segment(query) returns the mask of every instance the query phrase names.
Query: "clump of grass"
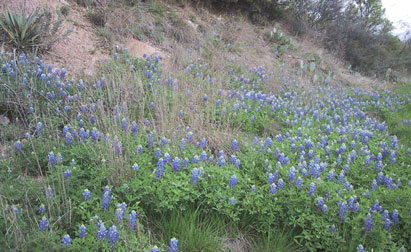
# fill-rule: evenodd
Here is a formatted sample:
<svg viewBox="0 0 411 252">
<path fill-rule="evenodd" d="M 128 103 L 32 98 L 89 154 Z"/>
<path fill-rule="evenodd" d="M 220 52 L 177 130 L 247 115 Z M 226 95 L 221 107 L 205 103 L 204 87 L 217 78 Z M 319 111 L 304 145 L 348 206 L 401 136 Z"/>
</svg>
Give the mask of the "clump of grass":
<svg viewBox="0 0 411 252">
<path fill-rule="evenodd" d="M 298 246 L 293 242 L 293 236 L 292 232 L 284 230 L 270 230 L 266 233 L 256 235 L 255 239 L 253 239 L 252 246 L 252 251 L 271 252 L 281 252 L 298 251 Z"/>
<path fill-rule="evenodd" d="M 159 231 L 160 239 L 163 243 L 167 244 L 171 237 L 179 237 L 179 241 L 181 245 L 181 251 L 220 251 L 222 246 L 221 237 L 224 231 L 225 227 L 224 221 L 221 217 L 217 216 L 203 215 L 199 209 L 189 209 L 183 213 L 174 211 L 169 214 L 161 216 L 155 223 L 155 225 Z"/>
</svg>

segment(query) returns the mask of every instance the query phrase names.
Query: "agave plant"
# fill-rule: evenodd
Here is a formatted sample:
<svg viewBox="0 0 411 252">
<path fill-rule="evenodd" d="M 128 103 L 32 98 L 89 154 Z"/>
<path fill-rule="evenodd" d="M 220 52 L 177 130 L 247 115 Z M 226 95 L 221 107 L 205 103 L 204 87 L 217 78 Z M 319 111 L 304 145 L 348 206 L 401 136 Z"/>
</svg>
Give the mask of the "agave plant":
<svg viewBox="0 0 411 252">
<path fill-rule="evenodd" d="M 37 10 L 30 14 L 26 15 L 25 11 L 21 9 L 20 13 L 14 13 L 10 10 L 3 13 L 4 17 L 4 20 L 0 20 L 0 25 L 5 34 L 8 38 L 10 43 L 15 47 L 22 50 L 30 50 L 39 46 L 40 44 L 40 34 L 37 29 L 38 15 L 38 10 Z"/>
</svg>

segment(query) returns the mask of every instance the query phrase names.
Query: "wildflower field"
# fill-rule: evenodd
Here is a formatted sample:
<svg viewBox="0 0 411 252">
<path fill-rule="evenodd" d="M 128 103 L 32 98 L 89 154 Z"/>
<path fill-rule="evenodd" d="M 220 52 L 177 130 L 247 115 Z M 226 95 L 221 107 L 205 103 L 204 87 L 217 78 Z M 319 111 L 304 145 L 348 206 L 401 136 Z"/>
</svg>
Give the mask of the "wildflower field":
<svg viewBox="0 0 411 252">
<path fill-rule="evenodd" d="M 265 251 L 410 251 L 411 245 L 411 85 L 392 91 L 372 91 L 315 83 L 304 85 L 292 76 L 271 72 L 262 67 L 242 66 L 233 61 L 219 69 L 225 75 L 216 77 L 212 68 L 200 58 L 187 58 L 185 67 L 175 74 L 165 71 L 160 54 L 144 55 L 144 59 L 136 59 L 126 52 L 115 55 L 102 66 L 95 81 L 83 81 L 76 75 L 43 63 L 40 59 L 4 53 L 0 57 L 0 103 L 16 126 L 1 126 L 2 138 L 13 146 L 0 162 L 0 251 Z M 284 83 L 280 92 L 273 92 L 270 86 L 273 79 Z"/>
</svg>

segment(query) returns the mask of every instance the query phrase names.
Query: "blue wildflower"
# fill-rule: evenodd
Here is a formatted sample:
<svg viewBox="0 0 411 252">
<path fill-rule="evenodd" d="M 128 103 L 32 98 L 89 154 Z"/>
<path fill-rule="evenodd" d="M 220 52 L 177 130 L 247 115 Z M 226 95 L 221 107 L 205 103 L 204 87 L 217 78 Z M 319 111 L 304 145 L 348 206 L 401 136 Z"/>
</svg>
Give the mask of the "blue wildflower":
<svg viewBox="0 0 411 252">
<path fill-rule="evenodd" d="M 72 176 L 72 171 L 69 169 L 65 171 L 64 174 L 64 179 L 67 180 Z"/>
<path fill-rule="evenodd" d="M 66 247 L 70 245 L 72 242 L 70 237 L 67 233 L 66 236 L 65 234 L 62 240 L 62 247 Z"/>
<path fill-rule="evenodd" d="M 102 240 L 106 239 L 108 231 L 107 230 L 105 227 L 104 223 L 100 221 L 98 225 L 99 225 L 97 234 L 97 238 L 100 240 Z"/>
<path fill-rule="evenodd" d="M 169 252 L 177 252 L 179 249 L 178 244 L 178 240 L 176 238 L 172 238 L 170 241 L 169 250 Z"/>
<path fill-rule="evenodd" d="M 314 182 L 311 182 L 309 189 L 309 193 L 310 197 L 314 197 L 315 192 L 316 190 L 316 186 Z"/>
<path fill-rule="evenodd" d="M 103 192 L 103 195 L 101 201 L 101 205 L 103 210 L 106 211 L 109 209 L 110 202 L 111 196 L 111 188 L 107 186 L 106 186 Z"/>
<path fill-rule="evenodd" d="M 91 197 L 91 192 L 87 189 L 85 189 L 83 193 L 82 192 L 83 198 L 85 201 L 90 201 L 92 196 Z"/>
<path fill-rule="evenodd" d="M 277 187 L 275 183 L 272 183 L 270 186 L 270 194 L 275 195 L 277 192 Z"/>
<path fill-rule="evenodd" d="M 173 161 L 172 168 L 172 170 L 174 173 L 179 171 L 181 167 L 180 159 L 177 157 L 175 157 Z"/>
<path fill-rule="evenodd" d="M 237 140 L 233 140 L 232 145 L 232 150 L 235 154 L 238 150 L 238 144 Z"/>
<path fill-rule="evenodd" d="M 85 225 L 81 225 L 79 228 L 79 238 L 83 238 L 87 236 L 86 226 Z"/>
<path fill-rule="evenodd" d="M 20 141 L 18 140 L 15 144 L 15 151 L 18 153 L 22 151 L 22 145 Z"/>
<path fill-rule="evenodd" d="M 39 223 L 39 230 L 42 231 L 47 230 L 48 228 L 48 221 L 46 217 L 44 216 L 43 216 Z"/>
<path fill-rule="evenodd" d="M 368 213 L 365 219 L 365 231 L 367 232 L 371 231 L 373 226 L 373 222 L 372 215 L 369 213 Z"/>
<path fill-rule="evenodd" d="M 112 244 L 117 242 L 119 237 L 119 234 L 116 226 L 114 224 L 113 226 L 109 228 L 108 233 L 108 237 L 109 243 L 111 243 Z"/>
<path fill-rule="evenodd" d="M 357 252 L 366 252 L 363 246 L 364 245 L 359 245 L 357 248 Z"/>
<path fill-rule="evenodd" d="M 130 212 L 129 217 L 129 228 L 130 230 L 134 230 L 137 229 L 138 216 L 137 212 L 133 210 L 133 211 Z"/>
<path fill-rule="evenodd" d="M 229 182 L 229 187 L 231 188 L 235 188 L 237 184 L 237 179 L 236 175 L 232 175 Z"/>
<path fill-rule="evenodd" d="M 160 249 L 156 246 L 155 246 L 149 251 L 152 252 L 160 252 Z"/>
</svg>

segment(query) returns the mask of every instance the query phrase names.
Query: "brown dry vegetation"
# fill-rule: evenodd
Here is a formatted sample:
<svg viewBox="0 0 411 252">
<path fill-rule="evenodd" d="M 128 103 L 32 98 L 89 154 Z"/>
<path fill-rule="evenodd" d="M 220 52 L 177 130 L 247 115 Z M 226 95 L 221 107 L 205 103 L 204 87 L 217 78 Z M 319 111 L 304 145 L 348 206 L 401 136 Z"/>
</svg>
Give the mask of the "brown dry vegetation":
<svg viewBox="0 0 411 252">
<path fill-rule="evenodd" d="M 233 60 L 246 67 L 264 66 L 274 74 L 279 71 L 298 77 L 307 84 L 311 82 L 301 72 L 298 64 L 306 53 L 318 54 L 321 58 L 324 66 L 328 66 L 336 75 L 336 83 L 347 85 L 359 85 L 364 88 L 373 88 L 378 83 L 370 78 L 364 77 L 358 74 L 354 75 L 344 68 L 344 64 L 335 57 L 314 43 L 309 38 L 302 41 L 295 40 L 297 51 L 288 51 L 280 57 L 272 51 L 270 42 L 264 40 L 264 35 L 271 30 L 273 26 L 259 27 L 252 24 L 244 16 L 216 13 L 187 4 L 168 3 L 156 1 L 152 3 L 141 3 L 129 8 L 123 8 L 119 5 L 109 6 L 110 1 L 100 6 L 106 22 L 104 27 L 99 27 L 90 23 L 86 16 L 87 9 L 79 5 L 75 1 L 31 0 L 18 0 L 10 2 L 1 2 L 0 11 L 9 8 L 17 10 L 21 5 L 30 12 L 37 7 L 46 6 L 55 13 L 64 6 L 69 10 L 62 25 L 62 31 L 72 31 L 65 39 L 58 42 L 48 54 L 43 56 L 46 63 L 52 63 L 58 67 L 65 67 L 72 73 L 83 74 L 89 77 L 94 76 L 100 63 L 114 52 L 126 49 L 135 57 L 142 57 L 143 53 L 150 54 L 158 52 L 165 58 L 172 63 L 169 70 L 173 72 L 182 68 L 186 61 L 189 48 L 191 57 L 200 57 L 209 64 L 215 71 L 215 76 L 222 76 L 217 72 L 225 68 L 221 65 Z M 217 35 L 225 45 L 217 47 L 210 47 L 210 38 Z M 273 85 L 274 92 L 281 84 L 281 79 Z M 274 26 L 287 30 L 280 23 Z M 228 43 L 231 49 L 225 50 Z"/>
</svg>

